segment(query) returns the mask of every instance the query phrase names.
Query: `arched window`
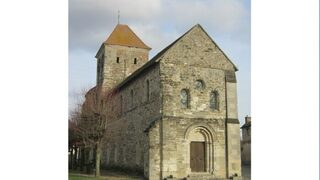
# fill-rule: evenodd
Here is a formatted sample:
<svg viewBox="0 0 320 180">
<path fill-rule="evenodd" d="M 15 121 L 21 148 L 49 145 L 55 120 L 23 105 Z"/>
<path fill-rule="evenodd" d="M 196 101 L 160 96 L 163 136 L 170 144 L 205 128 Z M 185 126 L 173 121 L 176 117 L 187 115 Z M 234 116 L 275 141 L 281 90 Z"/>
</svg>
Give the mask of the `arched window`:
<svg viewBox="0 0 320 180">
<path fill-rule="evenodd" d="M 137 64 L 137 58 L 134 58 L 134 64 Z"/>
<path fill-rule="evenodd" d="M 211 91 L 210 98 L 210 108 L 213 110 L 217 110 L 219 109 L 218 105 L 219 107 L 219 95 L 217 91 L 213 91 L 212 93 Z"/>
<path fill-rule="evenodd" d="M 189 97 L 190 99 L 189 95 L 189 91 L 186 89 L 182 89 L 181 92 L 180 96 L 181 100 L 180 100 L 182 108 L 188 108 L 189 104 Z"/>
<path fill-rule="evenodd" d="M 121 58 L 117 57 L 116 62 L 119 63 L 120 59 Z"/>
<path fill-rule="evenodd" d="M 148 103 L 150 100 L 150 93 L 149 80 L 147 80 L 146 83 L 146 97 Z"/>
</svg>

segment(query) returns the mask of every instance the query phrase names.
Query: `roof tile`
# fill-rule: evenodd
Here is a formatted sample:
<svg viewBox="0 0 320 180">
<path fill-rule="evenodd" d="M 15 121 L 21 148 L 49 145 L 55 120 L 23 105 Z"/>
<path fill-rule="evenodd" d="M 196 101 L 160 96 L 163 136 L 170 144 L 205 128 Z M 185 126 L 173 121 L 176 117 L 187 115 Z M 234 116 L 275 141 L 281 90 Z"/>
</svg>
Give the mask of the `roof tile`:
<svg viewBox="0 0 320 180">
<path fill-rule="evenodd" d="M 110 45 L 119 45 L 133 47 L 147 49 L 152 49 L 146 45 L 129 27 L 130 26 L 126 25 L 118 24 L 108 38 L 104 43 Z"/>
</svg>

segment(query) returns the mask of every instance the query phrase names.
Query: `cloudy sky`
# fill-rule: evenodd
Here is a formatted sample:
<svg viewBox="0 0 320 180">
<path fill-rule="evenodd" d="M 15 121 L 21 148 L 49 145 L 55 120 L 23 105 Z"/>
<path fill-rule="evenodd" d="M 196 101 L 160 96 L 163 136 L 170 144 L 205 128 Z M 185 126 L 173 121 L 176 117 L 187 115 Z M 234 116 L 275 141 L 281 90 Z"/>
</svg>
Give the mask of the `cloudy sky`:
<svg viewBox="0 0 320 180">
<path fill-rule="evenodd" d="M 251 93 L 250 88 L 251 84 L 250 43 L 250 0 L 143 0 L 69 0 L 69 109 L 72 109 L 77 100 L 78 93 L 83 89 L 87 89 L 95 85 L 96 75 L 96 61 L 94 57 L 102 42 L 105 41 L 116 25 L 117 23 L 118 10 L 120 10 L 120 23 L 129 25 L 132 30 L 152 49 L 150 52 L 150 59 L 161 50 L 183 34 L 195 24 L 199 23 L 227 55 L 237 66 L 240 70 L 237 72 L 238 86 L 238 96 L 239 120 L 243 125 L 245 115 L 251 115 Z"/>
</svg>

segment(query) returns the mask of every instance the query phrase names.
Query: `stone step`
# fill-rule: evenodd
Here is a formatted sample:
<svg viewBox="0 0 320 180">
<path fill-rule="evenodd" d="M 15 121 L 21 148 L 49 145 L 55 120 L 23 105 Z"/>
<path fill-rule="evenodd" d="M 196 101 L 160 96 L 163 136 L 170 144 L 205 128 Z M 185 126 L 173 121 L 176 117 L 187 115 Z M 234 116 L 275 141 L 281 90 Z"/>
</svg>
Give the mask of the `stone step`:
<svg viewBox="0 0 320 180">
<path fill-rule="evenodd" d="M 189 177 L 199 177 L 197 176 L 210 177 L 214 175 L 207 173 L 193 173 L 195 174 L 190 174 Z"/>
<path fill-rule="evenodd" d="M 200 177 L 189 177 L 185 180 L 231 180 L 229 179 L 222 178 L 208 177 L 204 177 L 198 176 Z"/>
<path fill-rule="evenodd" d="M 210 177 L 202 176 L 204 177 L 199 176 L 197 177 L 189 177 L 185 179 L 188 180 L 231 180 L 233 179 L 220 178 Z M 243 179 L 238 179 L 241 180 Z"/>
<path fill-rule="evenodd" d="M 185 178 L 179 179 L 180 178 L 170 177 L 164 179 L 167 180 L 243 180 L 243 178 L 241 177 L 234 177 L 230 179 L 224 178 L 217 178 L 210 174 L 205 173 L 201 174 L 203 173 L 195 173 L 197 174 L 192 174 Z"/>
<path fill-rule="evenodd" d="M 228 180 L 224 178 L 217 178 L 212 175 L 213 174 L 203 173 L 197 173 L 195 174 L 191 174 L 188 176 L 186 180 Z"/>
</svg>

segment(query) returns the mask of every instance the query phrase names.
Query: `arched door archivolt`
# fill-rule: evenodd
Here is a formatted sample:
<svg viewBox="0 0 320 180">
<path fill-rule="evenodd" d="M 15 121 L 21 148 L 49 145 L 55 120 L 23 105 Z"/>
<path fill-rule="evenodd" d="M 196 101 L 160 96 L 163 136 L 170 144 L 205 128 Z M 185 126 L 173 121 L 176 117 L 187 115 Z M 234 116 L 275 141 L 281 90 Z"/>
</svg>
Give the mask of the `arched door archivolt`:
<svg viewBox="0 0 320 180">
<path fill-rule="evenodd" d="M 188 165 L 188 169 L 189 173 L 196 172 L 205 172 L 212 173 L 213 169 L 213 150 L 214 132 L 212 128 L 207 124 L 203 123 L 198 123 L 192 125 L 188 127 L 185 133 L 185 139 L 188 145 L 187 148 L 187 154 L 186 154 Z"/>
</svg>

